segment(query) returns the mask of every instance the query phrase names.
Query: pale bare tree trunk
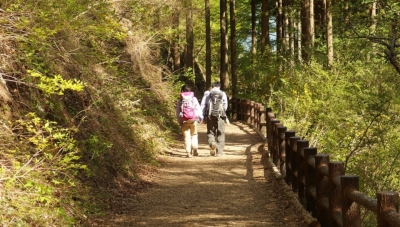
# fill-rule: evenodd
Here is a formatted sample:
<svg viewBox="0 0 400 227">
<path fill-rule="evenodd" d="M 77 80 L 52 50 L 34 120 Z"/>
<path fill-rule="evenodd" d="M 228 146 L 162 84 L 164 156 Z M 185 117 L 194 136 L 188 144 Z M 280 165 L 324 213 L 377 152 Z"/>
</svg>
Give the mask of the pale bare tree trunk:
<svg viewBox="0 0 400 227">
<path fill-rule="evenodd" d="M 260 40 L 261 46 L 261 53 L 263 54 L 267 54 L 266 52 L 267 50 L 270 51 L 270 47 L 269 30 L 269 9 L 268 0 L 262 0 L 262 4 L 261 11 L 262 11 L 261 16 L 261 42 Z"/>
<path fill-rule="evenodd" d="M 331 0 L 326 0 L 326 18 L 327 26 L 326 24 L 327 32 L 327 53 L 328 65 L 331 66 L 333 65 L 334 58 L 333 41 L 333 33 L 332 14 L 332 4 Z"/>
<path fill-rule="evenodd" d="M 297 28 L 297 54 L 299 62 L 302 62 L 302 50 L 303 52 L 301 39 L 302 35 L 301 24 L 301 20 L 299 20 L 295 25 Z"/>
<path fill-rule="evenodd" d="M 235 0 L 230 0 L 230 21 L 231 33 L 230 31 L 231 37 L 230 36 L 231 46 L 231 65 L 232 85 L 232 97 L 237 97 L 237 62 L 236 43 L 236 26 L 235 7 Z"/>
<path fill-rule="evenodd" d="M 211 88 L 211 77 L 212 73 L 211 71 L 212 67 L 211 50 L 211 26 L 210 7 L 210 2 L 209 0 L 205 0 L 205 10 L 206 30 L 206 88 L 207 90 Z"/>
<path fill-rule="evenodd" d="M 229 85 L 228 66 L 228 47 L 227 26 L 227 4 L 226 0 L 220 0 L 220 26 L 221 44 L 220 48 L 221 52 L 220 71 L 220 77 L 221 87 L 222 91 L 227 89 Z"/>
<path fill-rule="evenodd" d="M 314 47 L 315 39 L 315 25 L 314 20 L 315 22 L 314 15 L 314 0 L 309 0 L 309 16 L 310 20 L 309 22 L 311 37 L 311 47 Z"/>
<path fill-rule="evenodd" d="M 370 33 L 373 36 L 375 36 L 376 30 L 376 17 L 377 5 L 376 1 L 373 1 L 371 7 L 370 15 L 371 19 Z M 372 43 L 373 50 L 372 54 L 375 54 L 376 52 L 376 43 Z M 368 55 L 368 58 L 370 58 L 370 55 Z"/>
</svg>

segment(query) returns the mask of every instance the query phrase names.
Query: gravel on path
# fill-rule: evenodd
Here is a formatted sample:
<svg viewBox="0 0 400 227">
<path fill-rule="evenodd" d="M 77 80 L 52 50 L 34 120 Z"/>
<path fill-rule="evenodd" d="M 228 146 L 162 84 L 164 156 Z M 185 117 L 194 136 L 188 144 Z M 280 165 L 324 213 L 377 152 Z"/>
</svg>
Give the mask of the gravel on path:
<svg viewBox="0 0 400 227">
<path fill-rule="evenodd" d="M 98 219 L 91 224 L 91 226 L 174 226 L 178 227 L 207 226 L 225 226 L 304 227 L 308 226 L 304 218 L 296 205 L 296 198 L 288 197 L 282 180 L 276 178 L 271 166 L 267 166 L 261 162 L 262 156 L 263 142 L 258 134 L 245 124 L 238 122 L 234 122 L 226 126 L 226 144 L 224 153 L 222 157 L 210 156 L 206 133 L 206 124 L 199 124 L 199 156 L 186 159 L 183 147 L 183 141 L 158 159 L 161 165 L 152 178 L 149 186 L 137 193 L 114 199 L 113 206 L 107 214 L 106 218 Z"/>
</svg>

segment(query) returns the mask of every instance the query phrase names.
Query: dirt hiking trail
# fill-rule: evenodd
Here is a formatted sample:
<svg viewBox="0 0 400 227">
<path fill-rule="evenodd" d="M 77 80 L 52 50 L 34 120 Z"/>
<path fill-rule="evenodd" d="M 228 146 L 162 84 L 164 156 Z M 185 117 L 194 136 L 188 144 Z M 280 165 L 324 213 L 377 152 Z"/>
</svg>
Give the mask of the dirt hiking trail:
<svg viewBox="0 0 400 227">
<path fill-rule="evenodd" d="M 245 124 L 238 122 L 234 122 L 226 126 L 226 146 L 222 157 L 216 157 L 210 156 L 206 133 L 206 124 L 199 124 L 198 128 L 199 136 L 199 156 L 186 159 L 182 141 L 165 155 L 158 158 L 162 165 L 151 179 L 151 185 L 137 193 L 124 198 L 116 198 L 113 204 L 120 204 L 111 209 L 104 220 L 98 220 L 91 226 L 172 226 L 181 227 L 204 226 L 239 226 L 288 227 L 308 227 L 301 212 L 296 205 L 296 198 L 287 196 L 287 188 L 282 180 L 277 179 L 270 164 L 262 165 L 262 150 L 263 144 L 259 135 Z"/>
</svg>

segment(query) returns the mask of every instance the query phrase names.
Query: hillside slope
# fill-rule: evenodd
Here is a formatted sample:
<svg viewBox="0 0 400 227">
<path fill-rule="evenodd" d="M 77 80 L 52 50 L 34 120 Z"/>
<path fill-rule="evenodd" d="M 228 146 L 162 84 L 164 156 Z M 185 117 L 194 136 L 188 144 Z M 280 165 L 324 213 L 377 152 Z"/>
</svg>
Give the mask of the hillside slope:
<svg viewBox="0 0 400 227">
<path fill-rule="evenodd" d="M 48 1 L 44 4 L 29 0 L 22 3 L 1 3 L 0 42 L 0 75 L 3 83 L 0 83 L 0 97 L 2 130 L 0 134 L 4 142 L 1 147 L 0 200 L 3 208 L 0 214 L 0 225 L 5 226 L 83 226 L 88 224 L 88 216 L 101 213 L 108 204 L 108 199 L 117 188 L 138 188 L 146 181 L 140 177 L 147 169 L 159 165 L 154 156 L 163 152 L 176 137 L 178 129 L 173 114 L 176 89 L 171 80 L 162 79 L 161 72 L 166 72 L 159 59 L 159 51 L 153 36 L 146 31 L 135 33 L 126 28 L 132 23 L 118 15 L 118 6 L 99 1 L 62 2 Z"/>
</svg>

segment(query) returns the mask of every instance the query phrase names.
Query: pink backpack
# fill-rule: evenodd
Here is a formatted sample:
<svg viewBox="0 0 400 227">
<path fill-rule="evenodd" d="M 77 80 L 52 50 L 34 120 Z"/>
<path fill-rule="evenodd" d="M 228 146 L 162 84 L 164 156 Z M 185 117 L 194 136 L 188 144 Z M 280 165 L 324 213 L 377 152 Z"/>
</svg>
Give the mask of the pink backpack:
<svg viewBox="0 0 400 227">
<path fill-rule="evenodd" d="M 181 102 L 181 107 L 182 121 L 184 122 L 191 121 L 195 121 L 197 118 L 195 111 L 194 98 L 194 93 L 192 92 L 183 92 L 180 94 Z"/>
</svg>

